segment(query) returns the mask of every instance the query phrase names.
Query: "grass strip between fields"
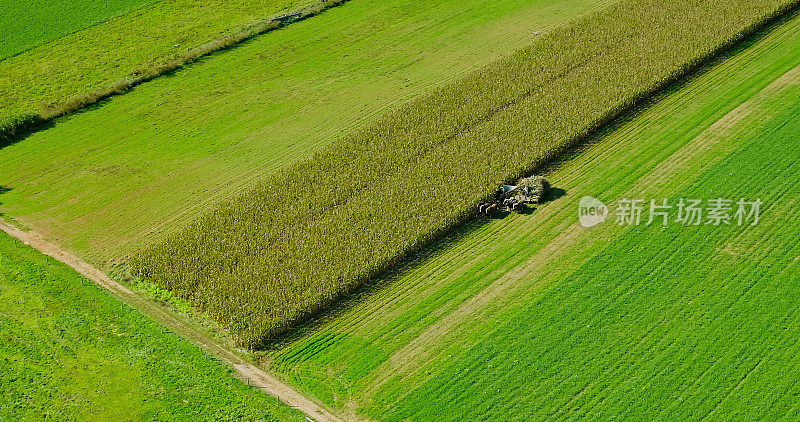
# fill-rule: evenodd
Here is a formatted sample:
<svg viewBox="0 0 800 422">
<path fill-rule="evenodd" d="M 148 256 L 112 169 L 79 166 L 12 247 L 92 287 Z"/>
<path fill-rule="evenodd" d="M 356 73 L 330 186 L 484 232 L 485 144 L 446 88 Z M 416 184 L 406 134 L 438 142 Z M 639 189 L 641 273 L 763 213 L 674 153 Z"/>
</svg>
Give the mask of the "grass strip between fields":
<svg viewBox="0 0 800 422">
<path fill-rule="evenodd" d="M 438 91 L 398 109 L 364 129 L 347 136 L 312 158 L 286 169 L 163 242 L 137 255 L 130 262 L 135 273 L 177 293 L 230 327 L 240 345 L 255 348 L 289 328 L 291 324 L 314 313 L 472 215 L 473 205 L 501 184 L 531 172 L 607 122 L 793 8 L 798 1 L 780 0 L 758 2 L 709 0 L 678 4 L 664 0 L 629 0 L 543 36 L 539 42 Z"/>
<path fill-rule="evenodd" d="M 46 43 L 120 16 L 133 12 L 159 0 L 85 0 L 69 2 L 54 1 L 30 0 L 28 1 L 4 2 L 0 19 L 0 38 L 3 42 L 0 46 L 0 61 L 4 60 Z"/>
</svg>

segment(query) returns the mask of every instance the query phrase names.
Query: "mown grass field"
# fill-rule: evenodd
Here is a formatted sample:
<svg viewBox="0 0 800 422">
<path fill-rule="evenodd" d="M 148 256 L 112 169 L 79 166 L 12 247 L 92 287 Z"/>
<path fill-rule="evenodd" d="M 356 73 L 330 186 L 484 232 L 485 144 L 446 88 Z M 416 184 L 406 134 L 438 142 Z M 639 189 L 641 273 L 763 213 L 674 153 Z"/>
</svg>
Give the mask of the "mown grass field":
<svg viewBox="0 0 800 422">
<path fill-rule="evenodd" d="M 97 263 L 130 253 L 205 212 L 220 201 L 242 191 L 276 169 L 306 156 L 343 134 L 374 119 L 381 112 L 535 40 L 534 31 L 544 31 L 584 13 L 608 5 L 606 0 L 504 1 L 473 0 L 457 3 L 358 0 L 262 37 L 165 78 L 158 79 L 92 109 L 57 122 L 55 126 L 0 150 L 0 183 L 12 189 L 0 196 L 0 211 Z"/>
<path fill-rule="evenodd" d="M 86 0 L 76 2 L 38 1 L 5 1 L 3 7 L 4 13 L 0 27 L 0 39 L 4 40 L 0 50 L 0 120 L 9 115 L 37 111 L 43 106 L 58 104 L 73 96 L 107 85 L 135 71 L 159 64 L 213 39 L 238 30 L 255 21 L 293 10 L 314 0 L 114 0 L 110 1 Z"/>
<path fill-rule="evenodd" d="M 4 0 L 0 6 L 2 10 L 0 17 L 0 37 L 3 41 L 0 45 L 0 60 L 2 60 L 48 42 L 97 24 L 119 15 L 127 13 L 158 0 L 101 0 L 59 1 L 36 0 L 28 1 L 18 1 Z"/>
<path fill-rule="evenodd" d="M 227 420 L 302 421 L 302 415 L 259 391 L 248 387 L 230 375 L 229 370 L 189 343 L 162 329 L 159 325 L 116 299 L 67 267 L 0 233 L 0 410 L 0 419 L 18 421 L 67 420 L 177 420 Z"/>
<path fill-rule="evenodd" d="M 129 261 L 135 274 L 176 293 L 229 327 L 238 343 L 249 348 L 258 347 L 289 330 L 294 323 L 313 314 L 474 214 L 476 203 L 489 196 L 501 183 L 513 180 L 554 157 L 588 133 L 718 52 L 798 2 L 793 0 L 755 3 L 710 0 L 687 4 L 656 0 L 621 2 L 541 37 L 538 42 L 405 106 L 348 135 L 320 153 L 265 179 L 260 185 L 193 223 L 187 229 L 140 253 Z"/>
<path fill-rule="evenodd" d="M 797 419 L 799 390 L 797 276 L 800 267 L 800 217 L 797 213 L 800 121 L 800 18 L 795 17 L 765 37 L 673 91 L 632 118 L 603 133 L 594 144 L 553 170 L 547 177 L 566 194 L 529 215 L 515 215 L 478 224 L 442 242 L 400 273 L 284 345 L 268 353 L 270 362 L 299 387 L 332 406 L 356 411 L 378 420 L 534 420 L 584 417 L 597 420 Z M 758 226 L 616 226 L 614 220 L 615 201 L 623 197 L 652 199 L 705 198 L 761 198 L 764 202 Z M 589 230 L 578 226 L 578 200 L 587 194 L 605 201 L 613 213 L 606 222 Z"/>
</svg>

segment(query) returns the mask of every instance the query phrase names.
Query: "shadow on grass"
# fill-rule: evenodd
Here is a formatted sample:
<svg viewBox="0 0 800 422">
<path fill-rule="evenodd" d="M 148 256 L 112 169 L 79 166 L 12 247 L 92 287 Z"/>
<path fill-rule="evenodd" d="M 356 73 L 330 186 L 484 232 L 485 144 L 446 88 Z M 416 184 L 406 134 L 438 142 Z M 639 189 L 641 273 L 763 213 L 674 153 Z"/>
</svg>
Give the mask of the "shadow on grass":
<svg viewBox="0 0 800 422">
<path fill-rule="evenodd" d="M 47 120 L 21 126 L 15 130 L 0 134 L 0 150 L 17 143 L 25 139 L 33 134 L 50 128 L 54 126 L 54 122 L 50 120 Z"/>
<path fill-rule="evenodd" d="M 58 124 L 78 115 L 96 111 L 110 103 L 113 98 L 110 97 L 97 100 L 79 109 L 62 116 L 44 118 L 36 114 L 27 114 L 9 117 L 8 122 L 0 122 L 0 150 L 6 147 L 13 145 L 22 141 L 34 134 L 53 128 Z"/>
<path fill-rule="evenodd" d="M 552 187 L 547 190 L 542 199 L 536 206 L 525 206 L 522 210 L 518 211 L 519 214 L 528 215 L 533 214 L 537 210 L 540 205 L 550 202 L 552 202 L 565 196 L 567 192 L 566 190 L 561 188 L 556 187 Z"/>
<path fill-rule="evenodd" d="M 585 135 L 574 139 L 566 147 L 554 152 L 537 163 L 533 163 L 528 172 L 519 176 L 526 177 L 537 174 L 546 176 L 584 152 L 589 147 L 599 142 L 612 132 L 635 119 L 658 102 L 686 87 L 694 81 L 707 74 L 716 66 L 745 50 L 764 38 L 777 27 L 800 15 L 800 6 L 794 6 L 790 11 L 766 24 L 761 28 L 748 35 L 728 48 L 720 51 L 692 67 L 684 74 L 660 87 L 645 100 L 637 102 L 605 120 L 600 122 Z M 293 327 L 267 342 L 260 350 L 276 349 L 298 339 L 344 312 L 354 305 L 368 298 L 385 287 L 396 281 L 403 272 L 419 267 L 428 259 L 438 253 L 442 252 L 491 220 L 487 218 L 476 218 L 473 213 L 472 217 L 466 215 L 463 221 L 454 225 L 451 230 L 443 232 L 393 264 L 388 265 L 388 269 L 330 303 L 322 311 L 314 313 L 294 323 Z M 552 187 L 544 202 L 553 201 L 566 195 L 566 190 Z M 535 212 L 535 208 L 524 212 L 529 214 Z"/>
<path fill-rule="evenodd" d="M 536 170 L 540 174 L 549 174 L 575 158 L 610 134 L 639 117 L 657 103 L 685 88 L 698 79 L 708 74 L 712 69 L 749 48 L 766 37 L 778 27 L 800 16 L 800 5 L 794 7 L 786 13 L 770 22 L 724 51 L 714 55 L 704 62 L 699 64 L 685 75 L 670 83 L 634 106 L 622 111 L 620 114 L 591 131 L 583 137 L 576 139 L 573 143 L 557 153 L 553 158 L 537 166 Z"/>
<path fill-rule="evenodd" d="M 544 195 L 542 203 L 552 202 L 565 196 L 567 192 L 566 190 L 561 188 L 555 187 L 551 187 Z"/>
<path fill-rule="evenodd" d="M 1 185 L 0 186 L 0 195 L 4 194 L 12 190 L 12 189 L 13 188 Z M 0 211 L 0 216 L 1 218 L 4 214 L 1 209 Z M 2 202 L 0 202 L 0 207 L 2 204 Z"/>
<path fill-rule="evenodd" d="M 511 214 L 514 213 L 525 215 L 529 215 L 534 213 L 540 205 L 554 201 L 566 195 L 567 191 L 561 188 L 556 187 L 552 187 L 547 190 L 542 199 L 539 203 L 535 205 L 527 204 L 515 211 L 511 211 L 503 209 L 498 209 L 489 216 L 485 217 L 478 215 L 478 218 L 498 219 L 502 219 Z"/>
<path fill-rule="evenodd" d="M 373 295 L 392 284 L 404 273 L 420 266 L 436 255 L 442 253 L 459 242 L 478 229 L 490 223 L 492 219 L 475 216 L 466 222 L 454 228 L 442 236 L 399 261 L 387 270 L 332 302 L 323 311 L 305 318 L 295 323 L 294 328 L 287 331 L 264 344 L 259 350 L 263 351 L 276 350 L 302 337 L 306 334 L 321 326 L 327 321 L 334 319 L 361 302 L 367 300 Z"/>
</svg>

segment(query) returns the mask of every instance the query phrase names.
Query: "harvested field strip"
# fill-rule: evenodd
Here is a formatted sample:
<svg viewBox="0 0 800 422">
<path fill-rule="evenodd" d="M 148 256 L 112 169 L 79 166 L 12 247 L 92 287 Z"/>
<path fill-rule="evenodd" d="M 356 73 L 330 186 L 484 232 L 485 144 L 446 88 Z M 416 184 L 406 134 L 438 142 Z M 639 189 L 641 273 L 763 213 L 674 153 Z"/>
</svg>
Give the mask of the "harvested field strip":
<svg viewBox="0 0 800 422">
<path fill-rule="evenodd" d="M 790 139 L 773 138 L 799 113 L 795 102 L 800 84 L 800 18 L 796 17 L 746 49 L 664 96 L 662 100 L 604 134 L 592 145 L 554 170 L 549 179 L 566 191 L 566 196 L 539 208 L 533 215 L 512 215 L 503 220 L 493 220 L 457 240 L 433 247 L 434 251 L 336 315 L 306 328 L 305 334 L 270 353 L 272 364 L 297 386 L 333 406 L 350 406 L 354 401 L 363 413 L 380 420 L 429 420 L 470 419 L 507 420 L 510 414 L 526 420 L 569 415 L 605 419 L 663 412 L 662 418 L 693 408 L 677 401 L 661 410 L 651 407 L 677 393 L 686 401 L 707 399 L 700 413 L 719 418 L 736 409 L 771 409 L 770 405 L 749 401 L 736 403 L 736 397 L 784 397 L 799 386 L 788 377 L 765 378 L 763 370 L 796 353 L 796 335 L 780 335 L 766 325 L 730 331 L 744 337 L 733 342 L 717 337 L 717 344 L 741 344 L 771 332 L 770 344 L 790 351 L 761 356 L 745 349 L 745 358 L 735 363 L 735 350 L 714 366 L 693 355 L 697 350 L 717 350 L 712 337 L 697 333 L 698 309 L 722 322 L 747 303 L 756 292 L 787 294 L 798 260 L 782 265 L 800 254 L 795 242 L 789 241 L 796 226 L 796 184 L 789 180 L 798 160 Z M 742 233 L 703 231 L 692 237 L 676 233 L 629 233 L 610 222 L 592 231 L 577 227 L 577 201 L 583 195 L 594 195 L 609 204 L 621 197 L 675 198 L 679 195 L 756 195 L 773 190 L 778 194 L 763 195 L 781 206 L 768 211 L 776 220 Z M 661 300 L 661 311 L 642 319 L 636 310 Z M 751 393 L 756 378 L 775 380 L 775 386 L 760 386 L 768 395 Z M 783 307 L 774 314 L 777 321 L 789 321 L 798 314 Z M 610 309 L 622 313 L 625 327 L 615 325 Z M 733 273 L 750 283 L 727 285 Z M 763 153 L 764 157 L 738 169 L 736 165 Z M 626 395 L 634 384 L 648 394 Z M 760 263 L 777 260 L 768 274 Z M 587 294 L 593 283 L 607 291 Z M 323 374 L 323 380 L 307 379 L 306 373 Z M 782 403 L 778 409 L 798 412 L 795 407 Z M 738 315 L 759 314 L 765 310 L 754 309 Z M 693 258 L 699 244 L 705 254 Z M 635 401 L 653 396 L 652 404 Z M 754 280 L 770 280 L 774 276 L 768 287 Z M 687 381 L 676 388 L 675 377 Z M 728 368 L 738 376 L 727 379 Z M 787 369 L 797 364 L 785 359 Z M 581 374 L 580 383 L 569 376 Z"/>
<path fill-rule="evenodd" d="M 294 322 L 317 311 L 465 219 L 472 211 L 473 205 L 503 182 L 516 178 L 548 160 L 614 116 L 787 9 L 798 4 L 794 1 L 753 2 L 705 1 L 690 5 L 651 1 L 624 1 L 542 37 L 536 44 L 386 116 L 365 129 L 355 132 L 321 153 L 278 174 L 159 245 L 138 255 L 132 262 L 137 274 L 177 293 L 230 327 L 240 344 L 253 348 L 282 333 Z"/>
<path fill-rule="evenodd" d="M 160 239 L 214 208 L 216 204 L 240 194 L 278 169 L 306 157 L 341 136 L 376 119 L 380 113 L 453 80 L 535 40 L 535 30 L 544 33 L 590 11 L 608 6 L 610 0 L 471 0 L 464 2 L 422 2 L 415 0 L 358 0 L 207 58 L 168 77 L 159 78 L 84 111 L 56 121 L 52 128 L 35 133 L 0 152 L 0 181 L 12 189 L 0 197 L 2 212 L 102 268 L 109 259 L 119 258 Z"/>
</svg>

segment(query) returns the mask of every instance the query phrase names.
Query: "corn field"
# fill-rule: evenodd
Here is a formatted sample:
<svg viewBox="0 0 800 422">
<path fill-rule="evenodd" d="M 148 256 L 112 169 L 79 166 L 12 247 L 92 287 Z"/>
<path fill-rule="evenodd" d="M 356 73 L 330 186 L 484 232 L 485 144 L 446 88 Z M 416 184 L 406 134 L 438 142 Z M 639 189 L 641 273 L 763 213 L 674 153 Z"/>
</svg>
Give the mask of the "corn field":
<svg viewBox="0 0 800 422">
<path fill-rule="evenodd" d="M 533 45 L 437 91 L 393 111 L 367 127 L 341 139 L 322 152 L 267 178 L 257 187 L 223 205 L 170 238 L 134 256 L 129 263 L 134 273 L 178 294 L 228 326 L 241 346 L 259 347 L 301 319 L 316 312 L 472 215 L 473 207 L 501 184 L 525 176 L 616 116 L 798 4 L 798 0 L 698 0 L 679 2 L 663 0 L 632 0 L 622 2 L 538 38 Z"/>
</svg>

